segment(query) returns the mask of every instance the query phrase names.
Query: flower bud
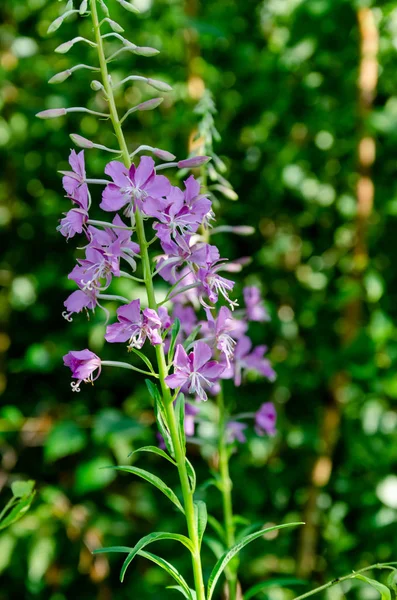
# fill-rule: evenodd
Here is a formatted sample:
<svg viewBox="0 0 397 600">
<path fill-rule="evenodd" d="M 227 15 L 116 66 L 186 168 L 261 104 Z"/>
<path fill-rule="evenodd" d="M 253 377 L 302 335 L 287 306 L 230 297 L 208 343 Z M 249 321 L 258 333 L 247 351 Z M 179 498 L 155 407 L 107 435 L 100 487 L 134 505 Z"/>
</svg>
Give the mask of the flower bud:
<svg viewBox="0 0 397 600">
<path fill-rule="evenodd" d="M 48 83 L 53 84 L 60 83 L 64 81 L 69 78 L 72 74 L 72 71 L 68 69 L 68 70 L 63 71 L 58 73 L 51 78 L 48 82 Z"/>
<path fill-rule="evenodd" d="M 99 90 L 103 89 L 103 85 L 98 81 L 97 80 L 93 80 L 90 85 L 91 89 L 95 91 L 99 91 Z"/>
<path fill-rule="evenodd" d="M 65 108 L 56 108 L 54 109 L 50 109 L 42 111 L 36 114 L 36 118 L 37 117 L 41 119 L 49 119 L 67 115 L 67 112 Z"/>
<path fill-rule="evenodd" d="M 74 44 L 74 40 L 70 40 L 58 46 L 55 50 L 56 53 L 60 53 L 62 54 L 66 53 L 71 49 Z"/>
<path fill-rule="evenodd" d="M 115 21 L 109 18 L 108 17 L 107 21 L 112 30 L 117 33 L 123 33 L 124 31 L 124 29 Z"/>
<path fill-rule="evenodd" d="M 64 14 L 53 21 L 48 28 L 47 33 L 48 34 L 52 33 L 59 29 L 60 25 L 61 26 L 64 19 Z"/>
<path fill-rule="evenodd" d="M 153 152 L 154 155 L 159 158 L 165 161 L 172 161 L 177 157 L 171 153 L 167 151 L 161 149 L 155 148 Z"/>
<path fill-rule="evenodd" d="M 142 47 L 136 46 L 133 50 L 134 53 L 142 56 L 149 57 L 159 54 L 159 50 L 156 49 L 151 47 Z"/>
<path fill-rule="evenodd" d="M 135 109 L 141 111 L 147 111 L 152 110 L 159 106 L 163 101 L 163 98 L 155 98 L 150 100 L 149 100 L 142 103 L 136 106 Z"/>
<path fill-rule="evenodd" d="M 79 147 L 86 149 L 89 149 L 94 148 L 94 143 L 87 139 L 77 134 L 70 134 L 70 137 L 75 144 Z"/>
<path fill-rule="evenodd" d="M 88 4 L 88 0 L 83 0 L 80 5 L 79 10 L 79 14 L 82 15 L 87 12 Z"/>
<path fill-rule="evenodd" d="M 167 83 L 157 80 L 149 78 L 147 78 L 146 82 L 152 87 L 157 90 L 159 91 L 166 92 L 172 91 L 172 87 L 167 84 Z"/>
<path fill-rule="evenodd" d="M 227 198 L 230 200 L 234 201 L 238 200 L 238 196 L 236 192 L 231 188 L 223 185 L 219 185 L 214 186 L 214 189 L 216 189 L 220 192 Z"/>
<path fill-rule="evenodd" d="M 238 234 L 238 235 L 247 236 L 253 235 L 255 232 L 255 228 L 250 226 L 235 226 L 231 228 L 231 232 Z"/>
<path fill-rule="evenodd" d="M 201 166 L 205 164 L 210 160 L 211 160 L 211 157 L 207 156 L 196 156 L 178 162 L 178 168 L 192 168 Z"/>
<path fill-rule="evenodd" d="M 117 0 L 118 3 L 125 9 L 130 12 L 137 13 L 141 12 L 136 8 L 136 7 L 125 0 Z"/>
</svg>

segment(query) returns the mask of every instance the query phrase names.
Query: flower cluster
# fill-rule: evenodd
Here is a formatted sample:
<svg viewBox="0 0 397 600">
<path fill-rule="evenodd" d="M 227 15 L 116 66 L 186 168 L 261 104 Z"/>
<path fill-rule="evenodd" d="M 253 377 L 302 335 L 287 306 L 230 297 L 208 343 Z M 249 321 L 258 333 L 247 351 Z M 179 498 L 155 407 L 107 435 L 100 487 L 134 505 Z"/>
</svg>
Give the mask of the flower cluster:
<svg viewBox="0 0 397 600">
<path fill-rule="evenodd" d="M 72 150 L 69 160 L 72 171 L 63 172 L 63 188 L 74 205 L 60 222 L 59 231 L 68 239 L 83 232 L 87 240 L 83 258 L 79 258 L 69 277 L 79 287 L 65 301 L 65 318 L 71 320 L 72 315 L 83 310 L 94 310 L 108 289 L 114 277 L 131 277 L 139 269 L 140 247 L 134 239 L 137 212 L 152 226 L 159 250 L 153 258 L 152 278 L 159 276 L 171 286 L 166 298 L 171 314 L 164 305 L 142 308 L 139 301 L 113 297 L 124 302 L 117 310 L 117 321 L 106 326 L 106 342 L 126 344 L 128 350 L 140 350 L 147 340 L 151 345 L 170 345 L 172 325 L 178 320 L 179 329 L 172 363 L 173 371 L 165 380 L 171 390 L 181 391 L 190 398 L 186 424 L 188 436 L 194 434 L 194 418 L 199 410 L 191 403 L 205 400 L 219 391 L 221 380 L 230 379 L 237 386 L 241 385 L 245 372 L 252 371 L 272 381 L 276 377 L 263 346 L 253 347 L 247 334 L 249 321 L 262 322 L 269 319 L 257 287 L 244 288 L 244 309 L 233 311 L 239 305 L 230 296 L 235 283 L 220 273 L 231 268 L 221 256 L 217 247 L 207 242 L 201 232 L 207 231 L 214 217 L 210 200 L 201 189 L 200 182 L 192 175 L 185 180 L 183 189 L 172 185 L 168 178 L 157 173 L 158 168 L 152 157 L 142 156 L 138 165 L 127 168 L 122 162 L 112 161 L 105 167 L 105 174 L 111 179 L 87 181 L 83 150 L 78 155 Z M 93 372 L 100 373 L 102 360 L 88 350 L 68 353 L 64 360 L 77 382 L 72 384 L 73 391 L 78 391 L 81 381 L 94 381 Z M 92 221 L 89 216 L 90 196 L 88 181 L 104 185 L 100 207 L 105 213 L 115 213 L 112 221 Z M 273 435 L 275 414 L 266 421 L 262 408 L 255 417 L 256 431 Z M 244 441 L 245 424 L 231 421 L 228 426 L 230 441 Z M 215 305 L 220 298 L 227 303 L 217 310 Z"/>
</svg>

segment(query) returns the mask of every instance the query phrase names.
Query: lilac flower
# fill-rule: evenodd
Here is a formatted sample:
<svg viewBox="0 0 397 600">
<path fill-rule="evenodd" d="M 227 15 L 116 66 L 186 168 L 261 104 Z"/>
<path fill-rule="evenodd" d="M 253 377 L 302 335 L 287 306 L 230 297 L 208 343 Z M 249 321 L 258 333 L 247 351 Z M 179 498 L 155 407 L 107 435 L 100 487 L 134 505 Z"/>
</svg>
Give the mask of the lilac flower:
<svg viewBox="0 0 397 600">
<path fill-rule="evenodd" d="M 68 196 L 72 197 L 77 188 L 81 186 L 87 188 L 86 181 L 86 175 L 84 155 L 84 150 L 77 154 L 75 150 L 71 150 L 69 158 L 69 163 L 73 171 L 64 171 L 60 172 L 64 175 L 62 182 L 64 188 Z"/>
<path fill-rule="evenodd" d="M 196 314 L 194 310 L 191 306 L 184 306 L 179 302 L 174 305 L 173 309 L 172 314 L 174 318 L 178 318 L 181 324 L 181 331 L 187 338 L 192 332 L 197 324 L 197 318 Z"/>
<path fill-rule="evenodd" d="M 243 288 L 244 300 L 246 307 L 246 311 L 248 320 L 251 321 L 261 322 L 270 321 L 270 317 L 265 307 L 264 307 L 259 288 L 255 286 L 250 286 Z"/>
<path fill-rule="evenodd" d="M 241 444 L 246 442 L 246 438 L 243 432 L 247 427 L 247 424 L 236 421 L 228 421 L 226 428 L 226 437 L 227 443 L 232 443 L 238 440 Z"/>
<path fill-rule="evenodd" d="M 145 203 L 150 198 L 156 199 L 160 205 L 165 205 L 165 202 L 161 199 L 169 193 L 171 186 L 167 178 L 161 175 L 156 175 L 154 168 L 154 162 L 152 158 L 147 156 L 142 156 L 138 168 L 133 163 L 128 171 L 123 163 L 116 161 L 112 161 L 105 167 L 105 173 L 113 179 L 113 183 L 108 184 L 104 190 L 100 207 L 105 211 L 110 212 L 117 211 L 124 207 L 126 216 L 131 216 L 137 207 L 145 214 Z"/>
<path fill-rule="evenodd" d="M 141 313 L 139 300 L 133 300 L 132 302 L 117 309 L 117 317 L 119 321 L 107 327 L 105 337 L 106 340 L 111 343 L 122 343 L 128 341 L 128 347 L 141 349 L 147 337 L 152 345 L 157 345 L 162 343 L 162 339 L 159 330 L 161 329 L 162 323 L 156 311 L 148 308 Z"/>
<path fill-rule="evenodd" d="M 71 351 L 63 357 L 64 365 L 67 366 L 71 369 L 73 378 L 78 380 L 77 383 L 73 382 L 71 384 L 72 390 L 76 392 L 80 392 L 80 385 L 83 380 L 86 383 L 92 383 L 99 377 L 101 370 L 101 359 L 95 354 L 87 349 L 80 351 Z M 94 373 L 97 369 L 98 371 L 94 378 Z"/>
<path fill-rule="evenodd" d="M 213 217 L 213 213 L 211 209 L 211 200 L 204 194 L 200 194 L 200 182 L 191 175 L 188 179 L 184 181 L 185 189 L 184 197 L 185 203 L 189 208 L 192 214 L 195 214 L 196 218 L 201 222 L 207 222 Z"/>
<path fill-rule="evenodd" d="M 115 229 L 108 227 L 103 230 L 98 229 L 92 226 L 88 226 L 88 234 L 90 238 L 90 246 L 102 250 L 119 248 L 119 258 L 124 258 L 134 272 L 136 269 L 136 264 L 134 257 L 139 254 L 140 250 L 139 244 L 136 243 L 131 240 L 131 231 L 127 229 Z M 118 227 L 125 227 L 124 221 L 117 214 L 113 219 L 112 224 Z"/>
<path fill-rule="evenodd" d="M 272 368 L 269 360 L 264 358 L 264 355 L 267 349 L 266 346 L 258 346 L 251 352 L 252 346 L 252 342 L 249 337 L 243 336 L 238 341 L 234 350 L 234 359 L 232 364 L 222 374 L 222 379 L 234 379 L 235 386 L 240 386 L 242 381 L 242 370 L 255 371 L 271 381 L 275 381 L 276 375 Z"/>
<path fill-rule="evenodd" d="M 230 360 L 232 359 L 236 342 L 230 334 L 236 330 L 238 322 L 234 319 L 233 319 L 231 311 L 226 307 L 222 306 L 219 311 L 217 318 L 215 320 L 211 313 L 207 308 L 206 312 L 208 321 L 202 323 L 202 332 L 205 338 L 211 342 L 225 357 L 227 366 L 230 367 Z"/>
<path fill-rule="evenodd" d="M 255 429 L 258 435 L 262 436 L 266 434 L 273 437 L 276 433 L 275 427 L 277 415 L 276 410 L 273 403 L 268 402 L 261 405 L 260 409 L 255 413 Z"/>
<path fill-rule="evenodd" d="M 228 302 L 232 310 L 238 305 L 237 301 L 230 300 L 229 293 L 234 287 L 234 282 L 219 275 L 218 272 L 224 265 L 220 263 L 215 262 L 207 267 L 201 267 L 197 272 L 197 281 L 201 283 L 211 303 L 215 304 L 218 300 L 219 294 Z M 203 306 L 208 306 L 205 302 L 202 297 L 200 299 Z"/>
<path fill-rule="evenodd" d="M 64 303 L 66 310 L 61 315 L 68 321 L 72 321 L 71 315 L 76 313 L 80 313 L 84 309 L 93 311 L 97 305 L 98 301 L 97 297 L 99 292 L 95 289 L 88 290 L 90 289 L 79 289 L 70 294 Z M 80 286 L 85 287 L 82 285 L 80 281 Z"/>
<path fill-rule="evenodd" d="M 83 290 L 101 290 L 106 289 L 110 284 L 113 276 L 120 277 L 120 244 L 117 240 L 106 249 L 89 246 L 86 249 L 86 255 L 84 259 L 78 259 L 78 263 L 69 275 L 68 278 L 81 283 L 83 286 Z"/>
<path fill-rule="evenodd" d="M 196 394 L 199 399 L 204 401 L 207 400 L 207 395 L 203 387 L 205 385 L 211 388 L 213 384 L 219 377 L 224 369 L 223 365 L 211 360 L 212 352 L 209 346 L 203 342 L 200 341 L 195 344 L 193 351 L 188 355 L 182 345 L 178 344 L 173 363 L 174 367 L 174 374 L 167 376 L 166 379 L 167 385 L 172 389 L 184 387 L 192 394 Z"/>
<path fill-rule="evenodd" d="M 60 225 L 56 228 L 62 235 L 68 239 L 72 238 L 76 233 L 81 234 L 89 217 L 88 212 L 88 189 L 86 185 L 84 186 L 77 186 L 73 191 L 72 195 L 69 196 L 73 203 L 77 205 L 77 208 L 73 208 L 66 213 L 64 218 L 60 221 Z"/>
<path fill-rule="evenodd" d="M 158 316 L 161 322 L 161 325 L 164 330 L 169 329 L 169 328 L 172 324 L 172 320 L 170 316 L 166 307 L 162 306 L 160 306 L 157 311 Z"/>
</svg>

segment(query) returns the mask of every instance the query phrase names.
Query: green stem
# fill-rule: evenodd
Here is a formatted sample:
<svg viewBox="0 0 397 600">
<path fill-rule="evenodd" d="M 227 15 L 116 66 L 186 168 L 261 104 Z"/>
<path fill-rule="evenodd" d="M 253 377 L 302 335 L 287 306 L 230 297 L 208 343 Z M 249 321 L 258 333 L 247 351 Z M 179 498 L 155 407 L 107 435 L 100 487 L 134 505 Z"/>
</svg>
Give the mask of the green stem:
<svg viewBox="0 0 397 600">
<path fill-rule="evenodd" d="M 305 598 L 309 597 L 327 589 L 344 581 L 354 578 L 356 574 L 362 573 L 371 570 L 375 568 L 379 569 L 390 568 L 391 565 L 397 565 L 397 562 L 391 562 L 389 563 L 377 563 L 356 571 L 345 576 L 336 579 L 297 597 L 294 598 L 294 600 L 302 600 Z"/>
<path fill-rule="evenodd" d="M 181 445 L 179 438 L 171 393 L 165 381 L 168 371 L 165 358 L 163 345 L 157 345 L 156 354 L 158 366 L 159 379 L 171 437 L 174 449 L 182 491 L 188 533 L 194 548 L 192 555 L 192 563 L 197 600 L 205 600 L 205 591 L 202 571 L 200 549 L 195 518 L 193 496 L 190 487 L 186 466 L 186 459 L 184 450 Z M 130 156 L 116 107 L 113 91 L 109 76 L 101 35 L 96 4 L 96 0 L 90 0 L 91 11 L 103 85 L 108 99 L 110 116 L 125 165 L 129 168 L 131 164 Z M 137 239 L 140 247 L 143 270 L 143 274 L 147 295 L 149 307 L 156 310 L 158 306 L 156 300 L 152 278 L 150 261 L 142 214 L 136 209 L 135 218 Z"/>
<path fill-rule="evenodd" d="M 223 517 L 227 548 L 231 548 L 235 543 L 235 528 L 233 515 L 232 496 L 232 483 L 229 471 L 229 451 L 227 446 L 226 413 L 223 390 L 222 386 L 217 397 L 217 402 L 219 414 L 219 420 L 218 424 L 219 434 L 218 448 L 219 458 L 219 470 L 221 481 L 221 488 L 223 508 Z M 236 600 L 238 580 L 237 573 L 239 561 L 236 557 L 229 567 L 229 573 L 227 578 L 229 591 L 229 600 Z"/>
</svg>

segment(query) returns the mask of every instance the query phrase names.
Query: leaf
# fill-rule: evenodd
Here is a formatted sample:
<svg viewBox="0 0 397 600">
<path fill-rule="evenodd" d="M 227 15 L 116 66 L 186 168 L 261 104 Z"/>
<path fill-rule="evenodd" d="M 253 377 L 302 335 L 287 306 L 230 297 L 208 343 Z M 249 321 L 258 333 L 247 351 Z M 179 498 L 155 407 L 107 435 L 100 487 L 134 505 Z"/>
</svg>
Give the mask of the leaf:
<svg viewBox="0 0 397 600">
<path fill-rule="evenodd" d="M 27 496 L 20 499 L 13 507 L 7 515 L 1 520 L 0 525 L 0 530 L 4 529 L 14 523 L 21 519 L 28 510 L 32 503 L 35 496 L 35 492 L 33 492 Z"/>
<path fill-rule="evenodd" d="M 45 441 L 44 448 L 44 455 L 47 462 L 52 462 L 69 455 L 77 452 L 83 449 L 87 442 L 87 437 L 85 432 L 73 421 L 63 421 L 56 424 L 49 433 Z"/>
<path fill-rule="evenodd" d="M 195 340 L 198 334 L 201 329 L 201 325 L 199 325 L 195 327 L 191 333 L 187 338 L 183 344 L 183 346 L 185 349 L 189 347 Z"/>
<path fill-rule="evenodd" d="M 178 427 L 178 433 L 181 446 L 185 452 L 186 446 L 186 438 L 184 425 L 185 413 L 185 402 L 184 395 L 180 393 L 176 401 L 175 406 L 175 410 Z"/>
<path fill-rule="evenodd" d="M 186 468 L 190 484 L 192 495 L 195 491 L 196 487 L 196 474 L 193 466 L 186 456 L 185 458 L 186 460 Z"/>
<path fill-rule="evenodd" d="M 154 400 L 154 410 L 156 422 L 159 430 L 162 436 L 167 449 L 169 453 L 172 457 L 175 455 L 172 441 L 170 433 L 167 424 L 167 420 L 164 411 L 162 402 L 156 386 L 154 386 L 157 391 L 158 395 L 158 399 Z"/>
<path fill-rule="evenodd" d="M 175 318 L 174 322 L 171 329 L 171 336 L 170 345 L 168 353 L 168 363 L 171 364 L 173 360 L 174 356 L 174 353 L 177 337 L 179 333 L 181 324 L 179 319 Z"/>
<path fill-rule="evenodd" d="M 381 596 L 381 600 L 391 600 L 391 592 L 389 588 L 383 584 L 382 584 L 375 580 L 369 578 L 361 574 L 355 574 L 354 577 L 355 578 L 363 581 L 370 585 L 374 588 L 379 592 Z"/>
<path fill-rule="evenodd" d="M 129 456 L 131 456 L 137 453 L 142 452 L 148 452 L 156 454 L 164 458 L 170 462 L 174 465 L 176 465 L 176 463 L 168 454 L 158 447 L 156 446 L 144 446 L 130 453 Z"/>
<path fill-rule="evenodd" d="M 35 481 L 31 480 L 27 481 L 16 481 L 11 484 L 11 488 L 14 498 L 21 498 L 32 494 L 35 485 Z"/>
<path fill-rule="evenodd" d="M 163 480 L 151 473 L 145 470 L 132 466 L 110 466 L 107 468 L 114 470 L 134 474 L 150 483 L 157 488 L 174 503 L 181 512 L 184 513 L 184 510 L 178 498 L 171 488 L 166 485 Z"/>
<path fill-rule="evenodd" d="M 251 587 L 248 591 L 244 593 L 244 600 L 249 600 L 252 598 L 264 589 L 268 587 L 275 586 L 285 587 L 297 585 L 303 585 L 308 582 L 298 579 L 290 578 L 280 578 L 278 579 L 272 579 L 265 581 L 260 582 L 257 584 Z"/>
<path fill-rule="evenodd" d="M 162 568 L 172 576 L 179 585 L 180 589 L 182 590 L 186 598 L 193 600 L 190 588 L 183 577 L 174 566 L 167 561 L 160 557 L 151 553 L 142 550 L 137 553 L 141 556 L 150 560 Z"/>
<path fill-rule="evenodd" d="M 219 558 L 211 573 L 208 584 L 207 600 L 211 600 L 216 584 L 220 576 L 227 565 L 238 552 L 251 542 L 261 537 L 265 534 L 272 531 L 284 528 L 305 524 L 301 522 L 297 522 L 295 523 L 291 523 L 270 527 L 249 535 L 244 538 Z"/>
<path fill-rule="evenodd" d="M 205 501 L 196 501 L 194 504 L 196 521 L 197 525 L 197 530 L 199 545 L 200 548 L 203 537 L 207 524 L 208 518 L 207 507 Z"/>
<path fill-rule="evenodd" d="M 167 586 L 166 589 L 173 589 L 178 591 L 181 592 L 184 597 L 187 598 L 192 599 L 190 587 L 189 589 L 191 595 L 187 596 L 186 591 L 180 586 L 172 585 L 174 586 Z"/>
<path fill-rule="evenodd" d="M 131 347 L 131 351 L 135 353 L 146 365 L 152 373 L 155 373 L 154 369 L 151 362 L 144 353 L 133 347 Z"/>
<path fill-rule="evenodd" d="M 218 560 L 224 553 L 225 551 L 225 546 L 222 542 L 217 539 L 207 535 L 205 535 L 203 539 L 203 540 L 213 553 Z"/>
<path fill-rule="evenodd" d="M 83 463 L 80 463 L 76 470 L 75 483 L 75 492 L 83 495 L 90 492 L 102 489 L 106 486 L 115 478 L 115 474 L 111 471 L 105 468 L 109 465 L 110 459 L 106 457 L 99 456 Z"/>
<path fill-rule="evenodd" d="M 145 378 L 145 382 L 148 389 L 150 395 L 155 405 L 157 402 L 161 403 L 161 396 L 159 391 L 157 385 L 152 382 L 151 380 Z"/>
<path fill-rule="evenodd" d="M 153 532 L 140 540 L 131 550 L 129 554 L 125 560 L 121 570 L 120 577 L 121 582 L 123 582 L 126 571 L 128 567 L 136 555 L 145 547 L 149 544 L 159 540 L 166 539 L 175 540 L 180 542 L 187 547 L 192 554 L 194 553 L 194 548 L 190 540 L 185 536 L 178 534 L 171 533 L 165 532 Z"/>
</svg>

